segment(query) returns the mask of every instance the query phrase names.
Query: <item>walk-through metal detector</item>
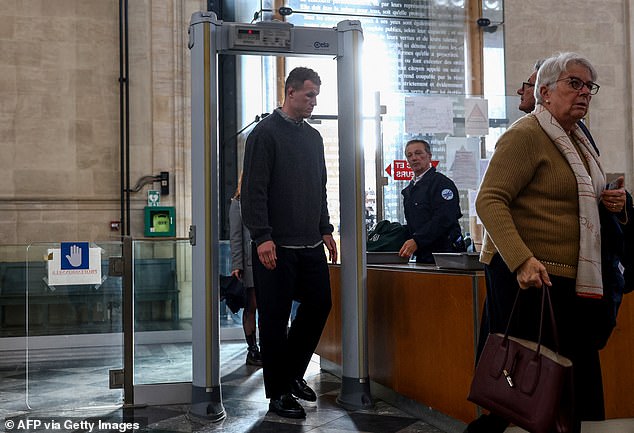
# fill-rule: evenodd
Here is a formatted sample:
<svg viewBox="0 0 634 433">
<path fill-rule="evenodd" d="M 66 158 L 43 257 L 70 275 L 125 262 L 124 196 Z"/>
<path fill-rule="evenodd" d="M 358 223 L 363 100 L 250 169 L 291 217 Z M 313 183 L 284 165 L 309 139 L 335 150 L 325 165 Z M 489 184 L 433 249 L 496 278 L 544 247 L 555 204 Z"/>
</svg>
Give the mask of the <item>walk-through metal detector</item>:
<svg viewBox="0 0 634 433">
<path fill-rule="evenodd" d="M 361 113 L 360 66 L 363 37 L 360 21 L 344 20 L 334 28 L 299 27 L 285 22 L 261 22 L 249 24 L 223 22 L 212 12 L 196 12 L 192 16 L 189 32 L 189 46 L 191 50 L 192 96 L 192 226 L 189 231 L 192 247 L 192 328 L 193 373 L 191 412 L 195 415 L 218 421 L 225 417 L 220 386 L 219 255 L 219 204 L 220 178 L 217 103 L 217 57 L 219 53 L 287 56 L 308 55 L 331 55 L 337 60 L 340 194 L 341 212 L 341 277 L 343 322 L 342 327 L 342 387 L 338 400 L 343 407 L 357 409 L 373 405 L 369 385 L 367 353 L 367 319 L 365 232 L 364 157 L 361 135 L 362 121 Z"/>
</svg>

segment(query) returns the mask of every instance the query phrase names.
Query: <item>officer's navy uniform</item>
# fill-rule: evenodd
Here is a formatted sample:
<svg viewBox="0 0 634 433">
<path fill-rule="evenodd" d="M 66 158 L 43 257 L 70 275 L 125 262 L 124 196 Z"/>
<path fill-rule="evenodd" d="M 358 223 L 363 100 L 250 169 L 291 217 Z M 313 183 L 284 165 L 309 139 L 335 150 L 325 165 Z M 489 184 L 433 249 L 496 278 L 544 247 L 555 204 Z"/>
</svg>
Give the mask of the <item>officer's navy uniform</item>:
<svg viewBox="0 0 634 433">
<path fill-rule="evenodd" d="M 462 241 L 459 220 L 462 216 L 460 208 L 458 191 L 453 181 L 444 175 L 436 171 L 435 167 L 430 167 L 418 181 L 412 181 L 406 188 L 402 190 L 404 211 L 408 229 L 418 248 L 415 254 L 417 263 L 434 263 L 432 252 L 451 252 L 460 251 L 452 245 Z"/>
</svg>

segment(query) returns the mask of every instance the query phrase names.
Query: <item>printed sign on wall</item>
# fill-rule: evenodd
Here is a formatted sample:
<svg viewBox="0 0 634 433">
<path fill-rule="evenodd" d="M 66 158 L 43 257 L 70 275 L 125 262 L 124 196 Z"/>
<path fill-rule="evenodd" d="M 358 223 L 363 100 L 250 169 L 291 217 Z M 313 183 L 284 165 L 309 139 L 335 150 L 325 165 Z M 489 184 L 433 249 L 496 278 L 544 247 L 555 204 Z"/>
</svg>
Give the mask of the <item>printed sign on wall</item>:
<svg viewBox="0 0 634 433">
<path fill-rule="evenodd" d="M 59 249 L 51 249 L 48 251 L 49 255 L 48 268 L 48 286 L 63 285 L 101 284 L 102 275 L 101 272 L 101 248 L 97 247 L 90 247 L 89 242 L 62 242 Z"/>
</svg>

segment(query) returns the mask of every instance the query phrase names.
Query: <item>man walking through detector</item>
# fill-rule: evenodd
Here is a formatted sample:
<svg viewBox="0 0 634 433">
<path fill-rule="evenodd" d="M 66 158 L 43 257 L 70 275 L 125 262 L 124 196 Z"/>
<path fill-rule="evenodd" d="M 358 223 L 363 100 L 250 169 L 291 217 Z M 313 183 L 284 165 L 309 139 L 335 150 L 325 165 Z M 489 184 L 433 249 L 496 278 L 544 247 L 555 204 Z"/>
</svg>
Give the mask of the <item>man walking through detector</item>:
<svg viewBox="0 0 634 433">
<path fill-rule="evenodd" d="M 245 151 L 242 192 L 242 217 L 254 243 L 253 267 L 260 320 L 260 342 L 263 361 L 263 374 L 266 396 L 270 399 L 269 410 L 281 416 L 291 418 L 303 418 L 307 415 L 295 398 L 315 402 L 316 395 L 303 378 L 304 374 L 319 340 L 331 307 L 331 295 L 329 273 L 324 247 L 328 249 L 330 261 L 337 261 L 337 247 L 332 235 L 333 227 L 330 223 L 326 197 L 326 171 L 323 140 L 320 134 L 304 120 L 311 116 L 322 81 L 316 72 L 301 66 L 292 70 L 286 80 L 284 104 L 256 126 L 247 139 Z M 298 300 L 300 305 L 288 331 L 287 326 L 293 300 Z"/>
</svg>

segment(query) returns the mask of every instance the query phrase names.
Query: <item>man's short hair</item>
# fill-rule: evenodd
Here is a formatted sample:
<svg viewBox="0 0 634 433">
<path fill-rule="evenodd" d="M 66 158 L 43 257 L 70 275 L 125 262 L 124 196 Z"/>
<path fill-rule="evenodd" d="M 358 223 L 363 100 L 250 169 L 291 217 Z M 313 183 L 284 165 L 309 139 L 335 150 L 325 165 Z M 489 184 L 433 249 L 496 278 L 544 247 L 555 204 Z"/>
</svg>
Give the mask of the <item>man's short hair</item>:
<svg viewBox="0 0 634 433">
<path fill-rule="evenodd" d="M 412 144 L 417 143 L 422 143 L 424 147 L 426 152 L 430 155 L 431 155 L 431 151 L 430 144 L 426 141 L 422 139 L 412 139 L 407 142 L 405 146 L 405 150 L 403 151 L 407 152 L 407 148 Z"/>
<path fill-rule="evenodd" d="M 538 72 L 541 67 L 545 61 L 547 59 L 539 59 L 535 62 L 534 67 L 534 71 L 537 72 Z"/>
<path fill-rule="evenodd" d="M 285 94 L 287 94 L 290 88 L 297 89 L 301 89 L 303 86 L 305 81 L 308 80 L 319 86 L 321 85 L 321 80 L 318 74 L 313 70 L 309 68 L 303 67 L 297 67 L 292 70 L 289 74 L 286 80 L 285 85 Z"/>
</svg>

